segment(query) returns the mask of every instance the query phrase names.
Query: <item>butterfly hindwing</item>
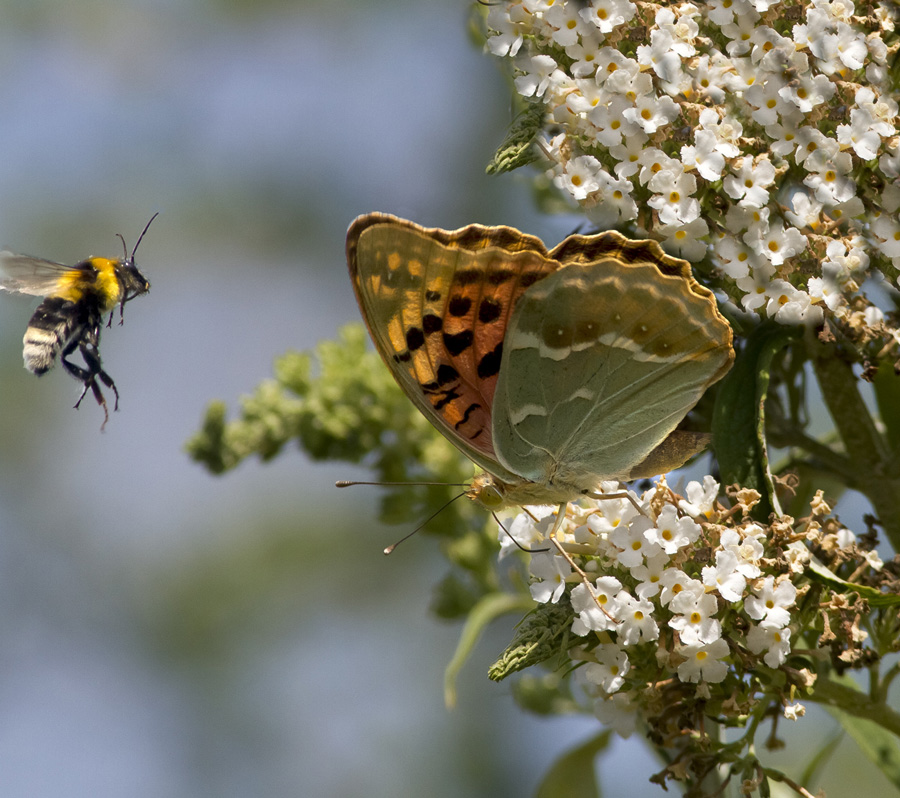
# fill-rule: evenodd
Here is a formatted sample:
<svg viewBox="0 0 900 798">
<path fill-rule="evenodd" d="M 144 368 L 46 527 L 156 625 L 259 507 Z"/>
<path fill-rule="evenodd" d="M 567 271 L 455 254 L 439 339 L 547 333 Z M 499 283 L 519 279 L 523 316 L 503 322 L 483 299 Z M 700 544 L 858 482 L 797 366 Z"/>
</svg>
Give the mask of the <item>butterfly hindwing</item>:
<svg viewBox="0 0 900 798">
<path fill-rule="evenodd" d="M 732 357 L 730 328 L 718 314 L 712 294 L 681 274 L 664 274 L 654 262 L 629 262 L 601 255 L 594 263 L 572 262 L 526 292 L 517 307 L 507 334 L 505 354 L 495 400 L 494 435 L 498 458 L 509 469 L 538 484 L 566 484 L 590 491 L 603 479 L 633 479 L 635 467 L 662 444 L 706 389 L 729 369 Z"/>
</svg>

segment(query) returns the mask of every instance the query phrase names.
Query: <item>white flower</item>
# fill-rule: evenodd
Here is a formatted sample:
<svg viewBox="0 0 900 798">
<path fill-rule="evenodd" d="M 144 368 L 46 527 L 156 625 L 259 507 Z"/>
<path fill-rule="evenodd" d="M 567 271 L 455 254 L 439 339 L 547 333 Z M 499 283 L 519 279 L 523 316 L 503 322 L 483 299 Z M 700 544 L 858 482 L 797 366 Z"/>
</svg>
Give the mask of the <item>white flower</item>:
<svg viewBox="0 0 900 798">
<path fill-rule="evenodd" d="M 840 528 L 836 534 L 838 547 L 847 548 L 856 543 L 856 535 L 850 530 L 846 528 Z"/>
<path fill-rule="evenodd" d="M 803 704 L 795 703 L 790 705 L 786 705 L 783 713 L 785 718 L 789 720 L 795 720 L 805 715 L 805 708 Z"/>
<path fill-rule="evenodd" d="M 654 527 L 644 532 L 645 538 L 650 542 L 658 544 L 668 555 L 674 554 L 680 549 L 691 544 L 698 539 L 701 532 L 700 526 L 692 519 L 688 517 L 679 517 L 675 506 L 667 504 L 663 507 L 658 516 Z"/>
<path fill-rule="evenodd" d="M 544 12 L 543 19 L 553 28 L 552 40 L 563 47 L 572 45 L 579 41 L 581 32 L 584 27 L 584 23 L 579 15 L 579 10 L 577 4 L 571 3 L 556 3 Z"/>
<path fill-rule="evenodd" d="M 755 596 L 747 597 L 744 601 L 744 607 L 748 615 L 755 620 L 764 620 L 777 626 L 784 627 L 790 622 L 790 614 L 787 608 L 794 605 L 797 593 L 796 588 L 789 580 L 783 580 L 775 587 L 774 582 L 774 577 L 768 575 L 754 591 Z"/>
<path fill-rule="evenodd" d="M 539 544 L 545 541 L 556 519 L 555 510 L 550 507 L 532 507 L 530 513 L 524 512 L 518 513 L 511 523 L 500 526 L 498 535 L 501 546 L 500 559 L 515 551 L 522 549 L 530 550 L 537 548 Z"/>
<path fill-rule="evenodd" d="M 593 586 L 593 593 L 583 582 L 572 588 L 570 596 L 571 605 L 577 615 L 572 624 L 572 632 L 579 636 L 584 636 L 590 631 L 598 631 L 615 630 L 618 621 L 617 616 L 620 608 L 615 598 L 621 590 L 621 583 L 613 577 L 605 576 L 597 579 Z"/>
<path fill-rule="evenodd" d="M 495 31 L 497 35 L 492 35 L 487 39 L 486 47 L 494 55 L 499 57 L 516 56 L 523 42 L 523 36 L 519 26 L 512 21 L 505 8 L 498 6 L 492 6 L 488 14 L 487 25 L 490 31 Z"/>
<path fill-rule="evenodd" d="M 835 84 L 825 75 L 821 74 L 812 76 L 807 73 L 799 75 L 786 85 L 779 89 L 778 94 L 784 100 L 793 104 L 804 114 L 810 113 L 814 107 L 830 99 L 835 93 Z"/>
<path fill-rule="evenodd" d="M 621 738 L 628 738 L 635 731 L 637 723 L 639 706 L 627 692 L 618 692 L 612 695 L 605 694 L 598 697 L 594 703 L 594 714 L 605 726 L 612 728 Z"/>
<path fill-rule="evenodd" d="M 893 258 L 900 257 L 900 224 L 895 217 L 882 214 L 872 224 L 871 231 L 875 238 L 875 244 L 879 250 L 889 258 Z"/>
<path fill-rule="evenodd" d="M 685 491 L 687 499 L 679 501 L 679 508 L 684 512 L 694 517 L 703 517 L 709 520 L 712 515 L 718 495 L 719 484 L 711 475 L 705 475 L 702 485 L 696 481 L 692 481 L 687 484 Z"/>
<path fill-rule="evenodd" d="M 732 22 L 723 24 L 721 28 L 723 34 L 731 40 L 726 46 L 727 53 L 731 56 L 738 56 L 749 52 L 751 45 L 751 37 L 756 28 L 756 24 L 760 17 L 748 2 L 741 0 L 742 9 L 735 8 L 734 18 Z"/>
<path fill-rule="evenodd" d="M 663 606 L 667 606 L 676 598 L 684 594 L 698 598 L 704 594 L 704 586 L 699 580 L 695 580 L 683 571 L 677 568 L 668 568 L 663 573 L 659 581 L 662 587 L 660 595 L 660 601 Z"/>
<path fill-rule="evenodd" d="M 855 195 L 856 189 L 856 182 L 849 176 L 853 163 L 849 153 L 839 152 L 834 157 L 827 160 L 814 172 L 807 175 L 802 182 L 814 190 L 817 199 L 825 203 L 837 203 L 846 201 Z"/>
<path fill-rule="evenodd" d="M 715 134 L 708 130 L 699 129 L 694 131 L 694 145 L 684 145 L 681 150 L 681 160 L 686 168 L 694 168 L 705 180 L 714 181 L 719 179 L 724 168 L 725 159 L 722 153 L 716 149 L 717 141 Z"/>
<path fill-rule="evenodd" d="M 764 82 L 754 84 L 745 92 L 744 99 L 755 109 L 751 112 L 751 116 L 759 125 L 770 125 L 776 123 L 780 115 L 787 115 L 792 107 L 779 94 L 780 90 L 783 85 L 782 81 L 774 76 L 768 76 Z"/>
<path fill-rule="evenodd" d="M 709 644 L 695 643 L 682 646 L 678 649 L 678 653 L 686 660 L 677 667 L 677 673 L 680 680 L 687 682 L 698 682 L 702 679 L 707 682 L 716 683 L 723 681 L 728 671 L 727 665 L 722 661 L 729 653 L 729 646 L 723 639 L 718 639 Z"/>
<path fill-rule="evenodd" d="M 628 657 L 624 650 L 616 644 L 600 644 L 593 652 L 599 661 L 587 664 L 584 668 L 584 676 L 589 682 L 599 685 L 606 693 L 614 693 L 624 684 L 624 677 L 630 669 Z"/>
<path fill-rule="evenodd" d="M 689 645 L 696 643 L 707 644 L 721 638 L 721 625 L 719 621 L 712 617 L 718 610 L 718 603 L 716 597 L 711 594 L 704 593 L 698 597 L 683 590 L 679 595 L 674 598 L 669 607 L 673 613 L 678 613 L 670 619 L 669 626 L 680 634 L 682 642 Z"/>
<path fill-rule="evenodd" d="M 750 158 L 742 158 L 734 175 L 729 175 L 724 178 L 723 187 L 727 194 L 738 201 L 741 206 L 762 207 L 768 203 L 769 195 L 768 187 L 774 182 L 776 172 L 774 167 L 767 157 L 762 156 L 755 162 Z"/>
<path fill-rule="evenodd" d="M 872 160 L 878 157 L 881 141 L 881 137 L 872 128 L 873 118 L 870 112 L 861 108 L 853 108 L 850 113 L 850 124 L 838 125 L 836 132 L 839 143 L 845 148 L 850 147 L 862 160 Z"/>
<path fill-rule="evenodd" d="M 669 556 L 663 551 L 654 556 L 647 558 L 644 563 L 630 569 L 631 575 L 638 583 L 633 590 L 639 598 L 646 599 L 651 598 L 659 593 L 661 588 L 662 576 L 669 562 Z"/>
<path fill-rule="evenodd" d="M 625 93 L 624 86 L 629 84 L 640 75 L 640 65 L 633 59 L 628 57 L 612 47 L 604 47 L 599 50 L 596 80 L 599 85 L 610 84 L 606 87 L 611 91 Z M 652 80 L 649 85 L 649 90 L 653 89 Z"/>
<path fill-rule="evenodd" d="M 806 227 L 815 232 L 821 229 L 823 204 L 813 197 L 807 192 L 798 188 L 792 194 L 790 199 L 791 209 L 785 209 L 785 216 L 790 223 L 799 228 Z"/>
<path fill-rule="evenodd" d="M 742 598 L 746 583 L 746 579 L 739 569 L 740 561 L 732 550 L 717 550 L 715 565 L 704 566 L 702 570 L 702 581 L 708 587 L 715 588 L 724 600 L 731 602 L 737 602 Z"/>
<path fill-rule="evenodd" d="M 808 279 L 808 289 L 810 296 L 823 302 L 830 310 L 834 311 L 845 301 L 841 290 L 841 286 L 834 276 L 834 269 L 827 269 L 823 263 L 823 277 L 819 278 L 815 277 Z"/>
<path fill-rule="evenodd" d="M 758 563 L 764 554 L 764 548 L 760 539 L 765 537 L 763 530 L 757 524 L 751 524 L 741 530 L 727 529 L 721 535 L 720 544 L 723 549 L 733 552 L 738 561 L 737 567 L 746 578 L 757 578 L 760 574 Z"/>
<path fill-rule="evenodd" d="M 640 165 L 639 182 L 643 185 L 647 185 L 655 175 L 664 170 L 671 170 L 678 174 L 684 171 L 684 167 L 679 160 L 672 158 L 659 149 L 654 147 L 647 147 L 640 153 Z"/>
<path fill-rule="evenodd" d="M 758 654 L 763 651 L 767 652 L 763 658 L 766 665 L 773 668 L 778 667 L 785 662 L 787 657 L 790 653 L 790 644 L 791 630 L 770 621 L 765 621 L 751 627 L 747 635 L 747 645 L 751 652 Z"/>
<path fill-rule="evenodd" d="M 585 21 L 594 25 L 603 33 L 611 33 L 614 28 L 631 20 L 637 11 L 634 4 L 625 0 L 591 0 L 590 5 L 579 12 Z"/>
<path fill-rule="evenodd" d="M 895 122 L 898 114 L 898 102 L 889 96 L 877 96 L 871 87 L 863 86 L 858 89 L 854 98 L 857 106 L 869 112 L 873 119 L 872 129 L 883 138 L 894 136 L 896 132 Z"/>
<path fill-rule="evenodd" d="M 609 538 L 620 550 L 617 556 L 617 561 L 624 567 L 628 568 L 642 564 L 645 558 L 655 556 L 660 550 L 658 544 L 648 541 L 643 533 L 652 526 L 652 521 L 644 516 L 634 518 L 627 526 L 620 526 L 610 533 Z"/>
<path fill-rule="evenodd" d="M 662 225 L 657 228 L 657 232 L 664 236 L 663 247 L 666 251 L 693 262 L 702 260 L 708 252 L 708 246 L 704 238 L 709 233 L 709 229 L 705 220 L 700 217 L 688 223 L 677 223 Z"/>
<path fill-rule="evenodd" d="M 725 85 L 725 77 L 730 65 L 727 59 L 723 57 L 720 52 L 713 55 L 702 55 L 694 63 L 691 73 L 694 91 L 701 97 L 708 97 L 710 101 L 718 105 L 724 102 L 726 96 Z"/>
<path fill-rule="evenodd" d="M 620 623 L 617 628 L 618 638 L 625 646 L 636 644 L 643 641 L 653 641 L 659 638 L 659 628 L 652 615 L 654 608 L 652 603 L 644 599 L 638 599 L 623 591 L 616 597 L 620 608 L 617 614 Z"/>
<path fill-rule="evenodd" d="M 648 202 L 649 206 L 659 211 L 660 220 L 664 225 L 675 224 L 687 224 L 699 218 L 700 212 L 699 202 L 691 196 L 697 189 L 696 179 L 692 175 L 674 170 L 663 170 L 652 177 L 648 187 L 655 193 Z"/>
<path fill-rule="evenodd" d="M 539 603 L 557 603 L 565 590 L 566 584 L 565 579 L 572 571 L 571 567 L 566 559 L 554 551 L 538 552 L 532 555 L 530 565 L 530 573 L 538 580 L 530 585 L 530 591 L 533 599 Z"/>
<path fill-rule="evenodd" d="M 589 218 L 600 228 L 612 227 L 626 221 L 636 218 L 638 214 L 637 204 L 631 196 L 633 185 L 627 180 L 614 178 L 604 171 L 599 174 L 600 186 L 598 203 L 587 210 Z"/>
<path fill-rule="evenodd" d="M 798 164 L 803 164 L 808 171 L 812 172 L 818 170 L 830 159 L 838 154 L 840 146 L 836 140 L 829 137 L 817 129 L 809 126 L 798 128 L 796 138 L 797 146 L 795 152 L 795 158 Z"/>
<path fill-rule="evenodd" d="M 526 73 L 514 79 L 515 84 L 518 91 L 522 96 L 539 98 L 543 96 L 554 81 L 558 82 L 565 77 L 557 67 L 557 63 L 552 57 L 545 55 L 537 55 L 518 60 L 516 65 Z"/>
<path fill-rule="evenodd" d="M 795 150 L 797 143 L 797 128 L 795 124 L 774 123 L 766 126 L 765 130 L 766 134 L 771 140 L 769 144 L 769 148 L 772 152 L 785 157 Z"/>
<path fill-rule="evenodd" d="M 638 512 L 632 502 L 624 498 L 619 499 L 605 498 L 597 502 L 597 509 L 588 517 L 587 526 L 598 535 L 607 535 L 622 525 L 627 525 L 629 521 L 637 516 Z M 615 483 L 605 483 L 601 486 L 605 492 L 617 492 Z"/>
<path fill-rule="evenodd" d="M 646 96 L 636 98 L 635 107 L 624 110 L 625 118 L 639 127 L 647 134 L 653 134 L 661 127 L 669 123 L 679 115 L 680 111 L 679 106 L 669 97 L 664 94 L 661 98 Z"/>
<path fill-rule="evenodd" d="M 624 112 L 632 106 L 631 102 L 623 96 L 606 94 L 610 98 L 602 105 L 596 107 L 587 114 L 588 125 L 586 135 L 606 147 L 613 147 L 634 136 L 643 137 L 646 141 L 646 136 L 638 126 L 624 117 Z"/>
<path fill-rule="evenodd" d="M 587 196 L 600 188 L 599 174 L 602 170 L 602 165 L 594 156 L 582 155 L 568 161 L 565 165 L 563 174 L 556 178 L 555 183 L 567 191 L 577 200 L 584 200 Z"/>
<path fill-rule="evenodd" d="M 738 239 L 726 234 L 717 240 L 714 246 L 715 253 L 719 261 L 720 268 L 730 277 L 735 280 L 747 277 L 749 273 L 752 256 L 750 249 Z"/>
<path fill-rule="evenodd" d="M 679 79 L 681 72 L 681 58 L 675 50 L 676 43 L 671 34 L 658 28 L 653 28 L 650 33 L 650 45 L 638 45 L 636 52 L 638 62 L 643 66 L 650 67 L 661 80 L 672 83 Z"/>
<path fill-rule="evenodd" d="M 780 224 L 769 225 L 768 230 L 762 234 L 758 242 L 758 251 L 763 255 L 775 266 L 781 265 L 785 260 L 798 254 L 808 247 L 808 239 L 801 232 L 792 226 L 784 227 Z M 753 246 L 754 242 L 753 236 L 748 233 L 744 238 L 746 244 Z"/>
<path fill-rule="evenodd" d="M 593 77 L 597 71 L 600 54 L 600 42 L 596 36 L 583 34 L 574 44 L 566 46 L 566 53 L 573 61 L 570 71 L 574 78 Z"/>
<path fill-rule="evenodd" d="M 597 84 L 594 80 L 576 77 L 574 90 L 570 92 L 566 98 L 566 104 L 573 114 L 587 114 L 595 108 L 605 105 L 609 100 L 609 96 L 603 87 Z"/>
</svg>

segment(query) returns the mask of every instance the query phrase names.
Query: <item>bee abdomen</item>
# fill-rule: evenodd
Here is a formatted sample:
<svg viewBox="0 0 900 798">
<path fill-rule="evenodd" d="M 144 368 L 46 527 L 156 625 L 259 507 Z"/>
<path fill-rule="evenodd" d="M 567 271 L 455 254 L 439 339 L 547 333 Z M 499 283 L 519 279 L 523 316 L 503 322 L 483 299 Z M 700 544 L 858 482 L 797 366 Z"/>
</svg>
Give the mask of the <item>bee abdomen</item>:
<svg viewBox="0 0 900 798">
<path fill-rule="evenodd" d="M 73 303 L 53 296 L 44 300 L 37 308 L 30 321 L 23 340 L 24 345 L 23 354 L 26 368 L 38 375 L 45 373 L 53 366 L 67 340 L 70 338 L 75 321 L 74 313 L 75 307 Z"/>
</svg>

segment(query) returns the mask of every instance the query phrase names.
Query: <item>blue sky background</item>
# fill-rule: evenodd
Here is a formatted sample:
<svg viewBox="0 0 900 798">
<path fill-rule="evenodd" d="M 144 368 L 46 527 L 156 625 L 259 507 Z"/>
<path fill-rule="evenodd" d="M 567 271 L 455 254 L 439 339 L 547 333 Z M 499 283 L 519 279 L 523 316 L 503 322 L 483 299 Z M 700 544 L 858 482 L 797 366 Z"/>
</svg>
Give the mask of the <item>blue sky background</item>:
<svg viewBox="0 0 900 798">
<path fill-rule="evenodd" d="M 511 623 L 496 625 L 464 672 L 456 711 L 443 708 L 442 677 L 460 630 L 428 615 L 431 588 L 445 573 L 432 541 L 419 538 L 386 560 L 380 550 L 404 532 L 375 525 L 375 489 L 335 495 L 333 480 L 362 474 L 341 465 L 311 465 L 295 450 L 216 479 L 189 461 L 182 449 L 212 398 L 230 405 L 270 375 L 272 360 L 287 349 L 309 349 L 358 316 L 343 257 L 345 227 L 358 214 L 379 209 L 448 229 L 472 222 L 512 224 L 555 244 L 578 220 L 539 216 L 523 176 L 486 177 L 483 169 L 510 122 L 509 92 L 495 64 L 466 37 L 467 5 L 461 2 L 232 2 L 157 0 L 6 1 L 0 14 L 0 245 L 63 262 L 120 253 L 119 231 L 131 245 L 153 212 L 161 211 L 139 251 L 138 264 L 154 286 L 128 308 L 126 325 L 104 331 L 102 353 L 121 394 L 120 408 L 100 435 L 102 414 L 89 398 L 74 412 L 79 386 L 58 369 L 39 381 L 21 367 L 21 337 L 37 301 L 0 295 L 0 791 L 5 798 L 65 795 L 69 798 L 240 796 L 519 796 L 528 794 L 557 755 L 595 730 L 590 719 L 538 719 L 515 710 L 507 686 L 488 683 L 485 670 L 510 637 Z M 661 796 L 645 779 L 659 765 L 635 742 L 617 742 L 599 769 L 608 795 Z"/>
</svg>

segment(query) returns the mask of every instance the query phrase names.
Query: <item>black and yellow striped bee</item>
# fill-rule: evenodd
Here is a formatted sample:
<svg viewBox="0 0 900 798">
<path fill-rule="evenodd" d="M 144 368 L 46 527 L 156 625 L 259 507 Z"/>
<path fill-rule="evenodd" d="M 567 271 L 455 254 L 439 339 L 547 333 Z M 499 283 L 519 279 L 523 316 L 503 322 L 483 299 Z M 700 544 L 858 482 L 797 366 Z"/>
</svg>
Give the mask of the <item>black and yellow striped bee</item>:
<svg viewBox="0 0 900 798">
<path fill-rule="evenodd" d="M 98 380 L 115 393 L 115 411 L 118 407 L 119 394 L 112 379 L 103 368 L 99 352 L 100 333 L 105 314 L 110 313 L 107 327 L 111 326 L 115 307 L 120 308 L 120 325 L 124 318 L 124 303 L 149 291 L 150 285 L 134 264 L 134 255 L 150 225 L 158 214 L 153 214 L 130 254 L 121 235 L 125 256 L 117 260 L 94 256 L 71 266 L 6 251 L 0 252 L 0 290 L 45 297 L 32 316 L 24 336 L 24 359 L 26 368 L 39 376 L 50 370 L 58 357 L 65 371 L 83 383 L 83 389 L 74 407 L 78 409 L 89 388 L 104 412 L 103 428 L 108 420 L 108 408 Z M 78 349 L 84 365 L 73 364 L 68 358 Z"/>
</svg>

